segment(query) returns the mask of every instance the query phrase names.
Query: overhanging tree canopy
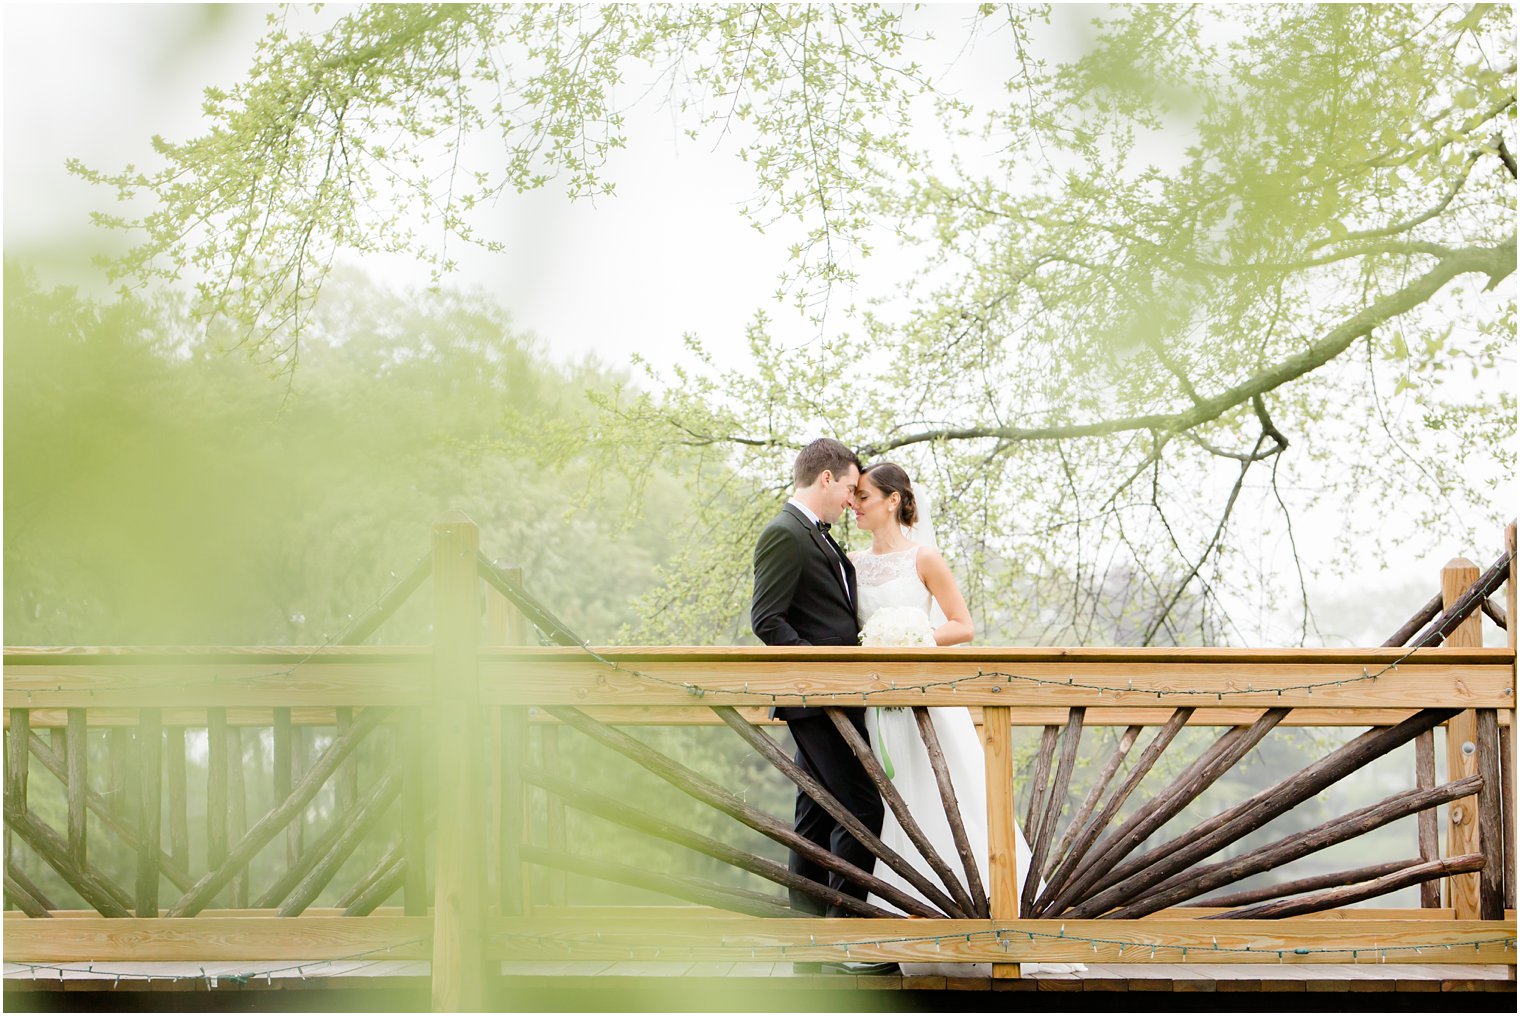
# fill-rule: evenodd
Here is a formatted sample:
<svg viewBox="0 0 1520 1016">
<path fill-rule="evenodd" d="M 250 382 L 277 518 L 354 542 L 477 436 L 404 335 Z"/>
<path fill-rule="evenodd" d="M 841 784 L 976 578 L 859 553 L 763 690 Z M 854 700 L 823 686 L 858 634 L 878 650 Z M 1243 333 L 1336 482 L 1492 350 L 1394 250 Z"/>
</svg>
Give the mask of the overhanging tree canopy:
<svg viewBox="0 0 1520 1016">
<path fill-rule="evenodd" d="M 121 270 L 195 276 L 205 309 L 240 321 L 254 346 L 290 365 L 327 266 L 343 251 L 419 251 L 439 273 L 449 269 L 448 242 L 505 243 L 478 230 L 477 210 L 502 192 L 560 183 L 572 197 L 611 192 L 626 135 L 623 97 L 651 90 L 674 105 L 702 144 L 725 144 L 754 167 L 760 196 L 746 211 L 760 227 L 796 231 L 787 290 L 819 330 L 799 353 L 790 324 L 758 313 L 750 333 L 753 368 L 684 370 L 668 385 L 607 400 L 606 462 L 637 473 L 673 441 L 707 450 L 726 470 L 781 482 L 786 450 L 825 430 L 933 476 L 944 535 L 972 573 L 984 624 L 1026 637 L 1138 641 L 1230 637 L 1217 608 L 1237 582 L 1242 503 L 1274 505 L 1274 527 L 1323 496 L 1363 516 L 1411 502 L 1420 521 L 1450 523 L 1454 504 L 1497 515 L 1495 487 L 1513 466 L 1513 398 L 1500 369 L 1513 355 L 1515 250 L 1514 53 L 1507 10 L 1413 5 L 1117 8 L 1106 12 L 1080 56 L 1047 61 L 1054 37 L 1048 9 L 984 5 L 959 11 L 981 52 L 999 52 L 1007 83 L 990 104 L 956 97 L 941 79 L 927 13 L 874 6 L 534 7 L 375 5 L 347 13 L 316 35 L 272 28 L 245 83 L 207 95 L 208 133 L 184 143 L 159 142 L 160 173 L 78 171 L 156 204 L 135 226 L 144 238 Z M 718 606 L 741 586 L 747 531 L 774 501 L 760 496 L 754 512 L 714 515 L 710 558 L 687 561 L 670 599 Z M 891 302 L 820 325 L 820 308 L 870 271 L 869 249 L 883 240 L 913 245 L 922 266 Z"/>
</svg>

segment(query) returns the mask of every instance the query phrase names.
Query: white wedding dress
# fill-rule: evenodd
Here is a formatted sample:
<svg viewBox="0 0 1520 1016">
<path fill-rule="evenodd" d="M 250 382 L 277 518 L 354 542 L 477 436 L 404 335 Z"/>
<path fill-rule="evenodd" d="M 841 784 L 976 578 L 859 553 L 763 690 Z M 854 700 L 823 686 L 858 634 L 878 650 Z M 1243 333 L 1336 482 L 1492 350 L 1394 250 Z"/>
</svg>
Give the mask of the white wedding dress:
<svg viewBox="0 0 1520 1016">
<path fill-rule="evenodd" d="M 869 707 L 865 717 L 872 748 L 930 845 L 963 882 L 964 872 L 930 760 L 911 707 Z M 969 709 L 937 706 L 928 710 L 958 800 L 962 821 L 984 888 L 989 887 L 985 756 Z M 863 626 L 873 613 L 885 607 L 914 607 L 935 620 L 944 618 L 918 573 L 916 560 L 921 544 L 902 551 L 878 555 L 866 550 L 849 554 L 857 572 L 859 617 Z M 902 827 L 890 807 L 886 808 L 881 840 L 942 889 L 942 883 Z M 904 973 L 955 976 L 990 976 L 990 963 L 964 964 L 902 964 Z M 1015 824 L 1017 883 L 1022 892 L 1031 854 L 1020 829 Z M 922 901 L 923 895 L 887 865 L 878 860 L 873 874 Z M 1083 968 L 1072 964 L 1025 964 L 1029 972 L 1063 973 Z M 900 914 L 900 908 L 872 894 L 869 903 Z"/>
</svg>

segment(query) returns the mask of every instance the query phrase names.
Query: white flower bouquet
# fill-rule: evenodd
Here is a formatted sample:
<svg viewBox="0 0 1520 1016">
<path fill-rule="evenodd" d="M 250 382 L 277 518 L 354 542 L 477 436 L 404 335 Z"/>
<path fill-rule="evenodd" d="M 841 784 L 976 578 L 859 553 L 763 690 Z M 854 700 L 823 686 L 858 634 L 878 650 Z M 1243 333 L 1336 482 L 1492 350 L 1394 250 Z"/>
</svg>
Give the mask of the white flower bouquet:
<svg viewBox="0 0 1520 1016">
<path fill-rule="evenodd" d="M 868 647 L 932 647 L 936 645 L 928 615 L 921 609 L 910 606 L 886 606 L 877 610 L 867 620 L 860 634 L 861 644 Z"/>
</svg>

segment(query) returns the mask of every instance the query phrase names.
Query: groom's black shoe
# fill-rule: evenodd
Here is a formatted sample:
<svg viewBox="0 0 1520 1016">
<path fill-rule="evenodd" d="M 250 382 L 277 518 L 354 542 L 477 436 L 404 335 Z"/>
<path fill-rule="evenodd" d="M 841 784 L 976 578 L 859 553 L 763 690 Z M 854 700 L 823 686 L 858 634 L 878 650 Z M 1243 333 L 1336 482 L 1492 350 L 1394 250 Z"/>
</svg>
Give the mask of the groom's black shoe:
<svg viewBox="0 0 1520 1016">
<path fill-rule="evenodd" d="M 897 975 L 902 973 L 898 963 L 890 961 L 882 962 L 830 962 L 822 964 L 825 973 L 839 973 L 861 975 Z"/>
</svg>

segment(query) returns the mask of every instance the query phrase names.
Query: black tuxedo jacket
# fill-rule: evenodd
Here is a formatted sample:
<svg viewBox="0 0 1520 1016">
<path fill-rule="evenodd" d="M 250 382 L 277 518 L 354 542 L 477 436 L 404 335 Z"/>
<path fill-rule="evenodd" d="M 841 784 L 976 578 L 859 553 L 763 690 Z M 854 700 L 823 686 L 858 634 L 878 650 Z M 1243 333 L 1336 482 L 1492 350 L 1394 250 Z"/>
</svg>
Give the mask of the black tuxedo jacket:
<svg viewBox="0 0 1520 1016">
<path fill-rule="evenodd" d="M 754 554 L 754 583 L 751 612 L 752 630 L 767 645 L 853 646 L 860 644 L 856 608 L 857 588 L 854 568 L 837 544 L 818 530 L 797 507 L 789 503 L 761 532 Z M 816 707 L 778 707 L 773 714 L 787 721 L 823 713 Z"/>
</svg>

